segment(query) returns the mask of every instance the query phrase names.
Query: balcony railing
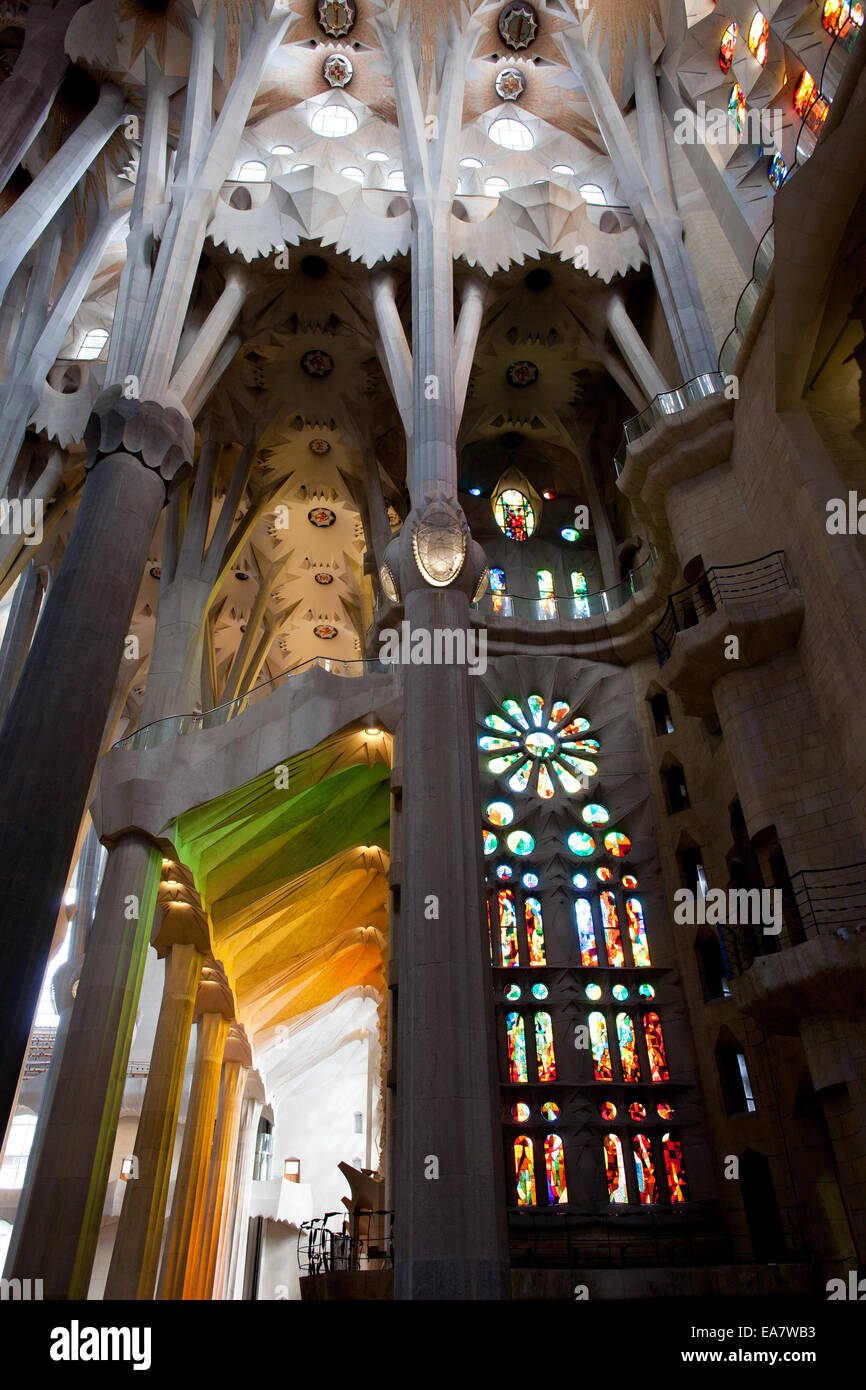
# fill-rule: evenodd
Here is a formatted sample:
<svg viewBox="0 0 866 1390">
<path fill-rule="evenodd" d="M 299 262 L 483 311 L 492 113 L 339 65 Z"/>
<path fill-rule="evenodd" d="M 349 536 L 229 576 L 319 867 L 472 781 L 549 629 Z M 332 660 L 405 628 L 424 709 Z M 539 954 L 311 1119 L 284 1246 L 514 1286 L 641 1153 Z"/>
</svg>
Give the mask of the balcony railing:
<svg viewBox="0 0 866 1390">
<path fill-rule="evenodd" d="M 782 931 L 777 934 L 769 934 L 753 922 L 720 925 L 717 930 L 727 979 L 740 976 L 753 965 L 756 958 L 777 953 L 819 936 L 835 935 L 845 940 L 854 935 L 866 933 L 866 862 L 840 867 L 799 871 L 790 876 L 790 891 L 783 889 Z"/>
<path fill-rule="evenodd" d="M 677 633 L 695 626 L 727 602 L 746 602 L 789 590 L 793 586 L 783 551 L 777 551 L 741 565 L 714 567 L 704 572 L 697 580 L 670 596 L 664 616 L 653 632 L 653 640 L 659 665 L 663 666 L 670 657 Z"/>
<path fill-rule="evenodd" d="M 866 933 L 866 862 L 836 868 L 804 870 L 792 875 L 793 895 L 806 938 L 833 933 L 845 939 L 851 934 Z"/>
<path fill-rule="evenodd" d="M 298 1262 L 301 1275 L 312 1275 L 393 1267 L 393 1211 L 359 1211 L 353 1214 L 350 1230 L 347 1212 L 329 1213 L 302 1224 L 298 1241 Z"/>
<path fill-rule="evenodd" d="M 240 697 L 199 714 L 184 714 L 167 717 L 144 726 L 112 746 L 116 749 L 133 750 L 154 749 L 180 735 L 222 726 L 252 704 L 275 691 L 286 680 L 318 667 L 328 673 L 345 677 L 358 677 L 373 674 L 390 674 L 394 667 L 390 663 L 367 659 L 345 660 L 320 657 L 314 657 L 259 685 Z"/>
<path fill-rule="evenodd" d="M 545 598 L 489 593 L 471 607 L 483 617 L 500 617 L 534 621 L 558 621 L 588 618 L 607 614 L 621 608 L 637 593 L 648 587 L 657 562 L 657 553 L 650 544 L 648 558 L 634 570 L 630 571 L 620 583 L 607 589 L 582 595 L 552 596 Z"/>
<path fill-rule="evenodd" d="M 622 473 L 628 446 L 651 430 L 659 420 L 682 411 L 706 397 L 723 392 L 725 388 L 725 376 L 720 372 L 701 374 L 673 390 L 658 394 L 642 412 L 626 421 L 623 427 L 623 435 L 614 460 L 617 477 Z"/>
</svg>

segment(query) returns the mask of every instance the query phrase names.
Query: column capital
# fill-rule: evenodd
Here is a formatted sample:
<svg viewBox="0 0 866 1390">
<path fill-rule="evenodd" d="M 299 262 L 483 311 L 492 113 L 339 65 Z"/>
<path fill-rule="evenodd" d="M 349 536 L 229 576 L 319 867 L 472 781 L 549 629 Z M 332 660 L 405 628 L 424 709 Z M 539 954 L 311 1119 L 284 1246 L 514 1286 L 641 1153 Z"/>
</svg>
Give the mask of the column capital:
<svg viewBox="0 0 866 1390">
<path fill-rule="evenodd" d="M 194 1016 L 213 1014 L 220 1015 L 229 1023 L 235 1022 L 235 1012 L 233 994 L 222 963 L 210 957 L 202 969 L 201 980 L 194 1008 Z"/>
<path fill-rule="evenodd" d="M 382 569 L 387 569 L 389 580 L 401 601 L 414 589 L 461 589 L 474 601 L 486 588 L 487 565 L 483 549 L 471 536 L 465 516 L 456 499 L 439 490 L 422 505 L 413 507 L 400 532 L 387 546 Z M 388 585 L 383 585 L 389 598 Z"/>
<path fill-rule="evenodd" d="M 84 436 L 88 454 L 87 471 L 91 470 L 106 457 L 119 452 L 127 453 L 139 459 L 144 466 L 159 473 L 166 486 L 182 480 L 191 472 L 195 443 L 193 422 L 179 400 L 169 404 L 124 395 L 124 386 L 117 384 L 102 392 L 94 403 Z"/>
<path fill-rule="evenodd" d="M 164 858 L 157 896 L 157 906 L 162 909 L 160 922 L 152 938 L 152 944 L 161 958 L 176 944 L 193 945 L 205 955 L 209 954 L 211 947 L 209 921 L 190 870 L 185 866 Z"/>
</svg>

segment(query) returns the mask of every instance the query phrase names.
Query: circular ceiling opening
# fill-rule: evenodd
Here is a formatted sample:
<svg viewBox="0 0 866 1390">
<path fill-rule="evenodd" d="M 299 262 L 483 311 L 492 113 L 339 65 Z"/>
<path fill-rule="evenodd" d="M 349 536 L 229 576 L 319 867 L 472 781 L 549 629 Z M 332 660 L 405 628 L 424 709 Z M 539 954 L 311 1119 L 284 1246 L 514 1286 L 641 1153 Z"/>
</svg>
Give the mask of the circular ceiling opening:
<svg viewBox="0 0 866 1390">
<path fill-rule="evenodd" d="M 328 268 L 327 262 L 321 257 L 317 255 L 309 255 L 304 257 L 301 263 L 301 270 L 304 275 L 312 279 L 320 279 L 324 277 L 327 272 Z"/>
<path fill-rule="evenodd" d="M 542 268 L 535 268 L 528 273 L 525 278 L 525 285 L 532 291 L 539 292 L 548 288 L 552 280 L 552 276 L 549 270 Z"/>
</svg>

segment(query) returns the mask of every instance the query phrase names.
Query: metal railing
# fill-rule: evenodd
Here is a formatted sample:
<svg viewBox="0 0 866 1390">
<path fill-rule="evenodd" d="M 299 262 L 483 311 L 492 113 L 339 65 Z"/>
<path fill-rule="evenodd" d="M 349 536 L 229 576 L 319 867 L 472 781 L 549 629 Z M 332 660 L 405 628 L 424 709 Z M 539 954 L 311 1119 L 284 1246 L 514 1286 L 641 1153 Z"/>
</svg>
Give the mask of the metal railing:
<svg viewBox="0 0 866 1390">
<path fill-rule="evenodd" d="M 200 714 L 186 714 L 170 716 L 146 725 L 114 744 L 113 749 L 134 750 L 153 749 L 181 735 L 222 726 L 252 704 L 278 689 L 287 679 L 318 667 L 329 673 L 343 677 L 358 677 L 373 674 L 390 674 L 394 668 L 391 663 L 363 658 L 350 660 L 315 657 L 302 662 L 268 681 L 261 683 L 245 694 Z"/>
<path fill-rule="evenodd" d="M 351 1223 L 346 1212 L 331 1212 L 302 1224 L 298 1242 L 298 1264 L 302 1276 L 393 1267 L 393 1212 L 362 1210 L 353 1213 Z M 334 1228 L 330 1223 L 338 1223 L 340 1228 Z"/>
<path fill-rule="evenodd" d="M 25 1078 L 45 1074 L 50 1066 L 56 1039 L 56 1028 L 37 1028 L 32 1031 L 25 1062 L 24 1071 Z"/>
<path fill-rule="evenodd" d="M 625 422 L 621 441 L 614 459 L 617 476 L 621 474 L 624 464 L 628 445 L 649 432 L 661 419 L 680 412 L 692 405 L 708 397 L 723 392 L 725 388 L 725 378 L 721 371 L 699 375 L 675 389 L 661 393 L 641 412 Z"/>
<path fill-rule="evenodd" d="M 489 592 L 471 607 L 483 617 L 503 617 L 534 621 L 556 621 L 582 619 L 603 615 L 620 609 L 635 595 L 648 587 L 657 562 L 657 552 L 650 543 L 648 557 L 640 566 L 629 572 L 620 583 L 607 589 L 577 596 L 572 595 L 541 598 Z"/>
<path fill-rule="evenodd" d="M 678 632 L 695 626 L 725 602 L 746 602 L 791 589 L 793 585 L 783 551 L 776 551 L 745 564 L 714 567 L 706 571 L 695 581 L 670 596 L 662 620 L 653 631 L 653 642 L 660 667 L 670 658 L 674 641 Z"/>
<path fill-rule="evenodd" d="M 791 876 L 793 895 L 806 937 L 834 934 L 846 939 L 851 934 L 866 933 L 866 862 L 834 868 L 803 870 Z"/>
</svg>

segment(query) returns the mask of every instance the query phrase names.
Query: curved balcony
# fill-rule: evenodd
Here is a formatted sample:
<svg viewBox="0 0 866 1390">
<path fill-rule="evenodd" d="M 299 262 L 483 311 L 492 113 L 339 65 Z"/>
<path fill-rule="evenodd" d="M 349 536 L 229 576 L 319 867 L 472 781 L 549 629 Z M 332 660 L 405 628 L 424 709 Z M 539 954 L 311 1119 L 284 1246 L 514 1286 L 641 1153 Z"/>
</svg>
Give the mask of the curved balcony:
<svg viewBox="0 0 866 1390">
<path fill-rule="evenodd" d="M 658 394 L 642 412 L 626 421 L 623 427 L 623 436 L 614 459 L 617 477 L 623 472 L 628 446 L 647 433 L 662 419 L 678 413 L 706 398 L 723 392 L 725 388 L 725 378 L 722 372 L 701 374 L 673 390 Z"/>
<path fill-rule="evenodd" d="M 141 727 L 132 734 L 120 740 L 112 746 L 113 750 L 147 750 L 156 748 L 177 737 L 189 733 L 223 726 L 246 708 L 273 693 L 287 680 L 316 668 L 347 678 L 360 677 L 372 674 L 390 674 L 392 667 L 390 663 L 367 659 L 346 660 L 315 657 L 302 662 L 268 681 L 260 684 L 245 694 L 200 714 L 185 714 L 170 716 Z"/>
<path fill-rule="evenodd" d="M 669 598 L 663 618 L 651 633 L 657 659 L 665 674 L 665 684 L 679 695 L 686 713 L 699 716 L 713 713 L 713 684 L 734 670 L 752 667 L 789 649 L 796 640 L 805 614 L 803 600 L 790 575 L 784 553 L 778 551 L 743 564 L 711 568 Z"/>
</svg>

